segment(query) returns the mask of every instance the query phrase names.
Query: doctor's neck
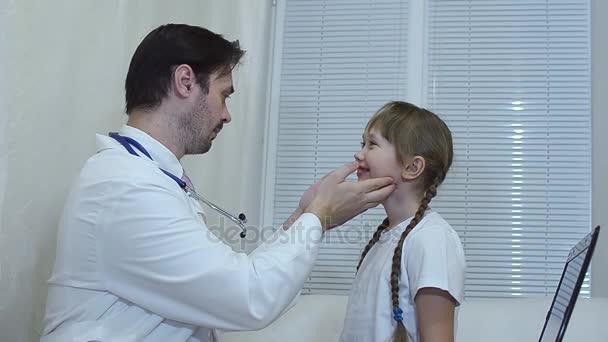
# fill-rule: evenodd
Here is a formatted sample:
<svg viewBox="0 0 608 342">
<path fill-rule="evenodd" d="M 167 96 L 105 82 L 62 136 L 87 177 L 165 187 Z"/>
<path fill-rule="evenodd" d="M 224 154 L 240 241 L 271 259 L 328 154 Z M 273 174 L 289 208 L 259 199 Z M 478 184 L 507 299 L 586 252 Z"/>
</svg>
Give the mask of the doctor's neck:
<svg viewBox="0 0 608 342">
<path fill-rule="evenodd" d="M 420 205 L 422 199 L 422 195 L 410 188 L 411 184 L 404 183 L 400 183 L 395 191 L 382 203 L 389 221 L 389 225 L 386 229 L 390 229 L 411 217 L 414 216 Z"/>
<path fill-rule="evenodd" d="M 185 154 L 185 145 L 182 138 L 180 139 L 179 125 L 175 123 L 175 119 L 171 116 L 162 105 L 153 110 L 141 110 L 137 109 L 129 113 L 129 118 L 126 125 L 139 129 L 144 132 L 162 144 L 174 154 L 179 161 Z"/>
</svg>

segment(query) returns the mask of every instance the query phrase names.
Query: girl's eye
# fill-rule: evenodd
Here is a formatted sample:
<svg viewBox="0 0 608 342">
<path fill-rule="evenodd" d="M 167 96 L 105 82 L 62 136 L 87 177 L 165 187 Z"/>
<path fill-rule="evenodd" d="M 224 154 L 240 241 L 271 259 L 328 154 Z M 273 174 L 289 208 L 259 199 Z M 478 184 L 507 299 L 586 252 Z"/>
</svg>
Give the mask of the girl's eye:
<svg viewBox="0 0 608 342">
<path fill-rule="evenodd" d="M 377 144 L 373 141 L 369 140 L 371 141 L 366 142 L 368 143 L 362 142 L 361 143 L 360 142 L 361 148 L 363 148 L 367 145 L 371 147 L 372 146 L 376 146 Z"/>
</svg>

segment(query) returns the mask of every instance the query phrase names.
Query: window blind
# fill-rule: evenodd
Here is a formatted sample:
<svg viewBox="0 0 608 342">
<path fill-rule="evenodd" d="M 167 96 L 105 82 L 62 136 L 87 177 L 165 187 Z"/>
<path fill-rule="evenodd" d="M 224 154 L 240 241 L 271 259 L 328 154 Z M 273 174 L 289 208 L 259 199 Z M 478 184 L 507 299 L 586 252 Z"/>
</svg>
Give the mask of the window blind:
<svg viewBox="0 0 608 342">
<path fill-rule="evenodd" d="M 434 206 L 460 233 L 467 257 L 466 297 L 491 297 L 552 295 L 559 280 L 569 249 L 590 230 L 591 159 L 590 62 L 590 20 L 588 0 L 512 0 L 504 1 L 482 0 L 430 0 L 428 10 L 428 107 L 442 116 L 452 130 L 455 143 L 455 164 Z M 581 294 L 589 296 L 589 280 L 587 276 Z"/>
<path fill-rule="evenodd" d="M 404 96 L 406 91 L 407 63 L 407 22 L 408 2 L 396 0 L 369 1 L 365 0 L 290 0 L 285 3 L 282 43 L 282 66 L 280 82 L 278 136 L 276 159 L 274 209 L 274 226 L 280 225 L 297 206 L 301 194 L 316 180 L 337 167 L 353 160 L 353 155 L 360 148 L 361 136 L 368 118 L 384 103 Z M 342 229 L 329 231 L 325 236 L 317 263 L 304 288 L 303 293 L 346 293 L 350 288 L 362 245 L 367 242 L 371 231 L 384 219 L 382 209 L 374 209 L 352 221 Z"/>
<path fill-rule="evenodd" d="M 408 98 L 408 84 L 411 79 L 426 79 L 423 96 L 418 102 L 439 114 L 451 127 L 455 143 L 455 163 L 432 206 L 444 216 L 461 235 L 467 259 L 466 296 L 471 297 L 531 296 L 553 294 L 568 251 L 590 229 L 590 190 L 591 184 L 589 22 L 589 0 L 549 1 L 425 0 L 426 9 L 416 13 L 421 7 L 407 1 L 285 0 L 282 20 L 278 102 L 276 151 L 272 156 L 275 168 L 273 178 L 272 223 L 279 226 L 297 205 L 300 195 L 318 178 L 352 159 L 359 146 L 364 125 L 375 110 L 387 101 Z M 383 209 L 377 208 L 326 234 L 317 263 L 304 288 L 303 293 L 347 294 L 361 250 L 384 217 Z M 418 52 L 407 38 L 419 34 L 425 41 L 425 67 L 418 70 L 422 75 L 412 75 L 411 57 Z M 407 23 L 415 15 L 424 16 L 425 27 L 413 27 Z M 582 295 L 589 295 L 589 279 L 583 285 Z"/>
</svg>

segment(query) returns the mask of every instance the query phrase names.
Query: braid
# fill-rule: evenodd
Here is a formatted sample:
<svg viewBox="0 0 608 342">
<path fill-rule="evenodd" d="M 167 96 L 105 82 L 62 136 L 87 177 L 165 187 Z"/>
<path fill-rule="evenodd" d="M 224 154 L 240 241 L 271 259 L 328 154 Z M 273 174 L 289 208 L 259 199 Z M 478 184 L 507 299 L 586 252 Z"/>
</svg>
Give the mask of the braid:
<svg viewBox="0 0 608 342">
<path fill-rule="evenodd" d="M 411 231 L 422 219 L 431 201 L 436 195 L 438 185 L 442 182 L 443 178 L 442 175 L 438 175 L 426 192 L 416 213 L 400 237 L 399 241 L 395 249 L 392 261 L 392 269 L 390 278 L 391 292 L 391 297 L 393 308 L 394 317 L 397 321 L 397 326 L 393 338 L 393 342 L 407 342 L 407 332 L 403 323 L 401 314 L 403 313 L 399 306 L 399 281 L 401 273 L 401 259 L 404 240 Z"/>
<path fill-rule="evenodd" d="M 387 217 L 377 228 L 377 229 L 368 243 L 365 247 L 363 251 L 359 262 L 357 266 L 356 271 L 358 271 L 366 255 L 374 244 L 378 241 L 380 237 L 382 232 L 389 226 L 389 222 Z"/>
</svg>

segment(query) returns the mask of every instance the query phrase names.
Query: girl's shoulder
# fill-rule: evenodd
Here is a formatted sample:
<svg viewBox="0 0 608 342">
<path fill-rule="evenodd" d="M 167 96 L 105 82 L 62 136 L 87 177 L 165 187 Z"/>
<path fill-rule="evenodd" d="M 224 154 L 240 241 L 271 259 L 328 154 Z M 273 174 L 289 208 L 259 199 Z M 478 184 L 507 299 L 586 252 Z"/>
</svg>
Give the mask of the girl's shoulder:
<svg viewBox="0 0 608 342">
<path fill-rule="evenodd" d="M 434 211 L 429 211 L 413 230 L 411 231 L 410 236 L 414 236 L 420 234 L 442 233 L 451 233 L 456 231 L 453 228 L 438 212 Z"/>
<path fill-rule="evenodd" d="M 452 226 L 438 213 L 434 211 L 430 211 L 410 233 L 406 239 L 404 247 L 413 245 L 424 244 L 438 245 L 447 244 L 451 244 L 462 245 L 458 234 Z"/>
</svg>

